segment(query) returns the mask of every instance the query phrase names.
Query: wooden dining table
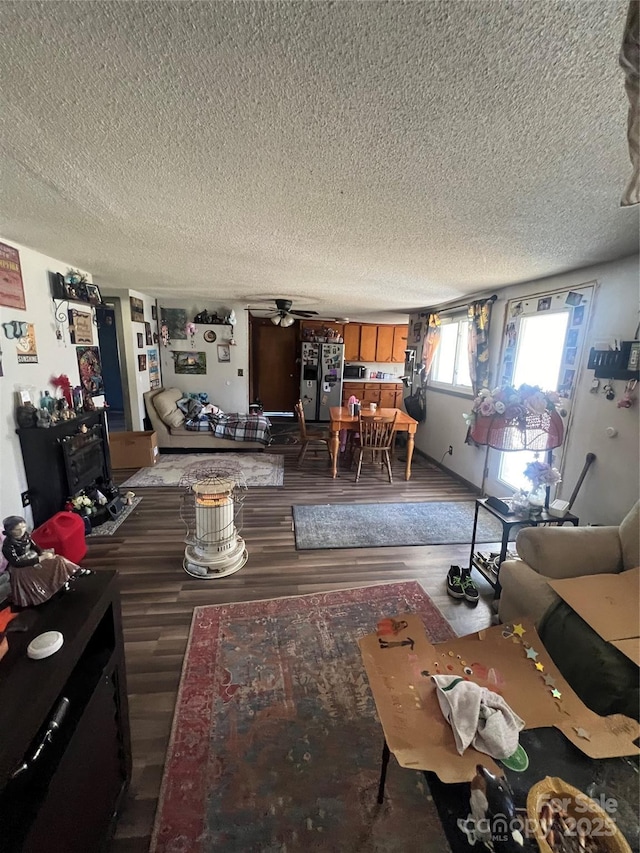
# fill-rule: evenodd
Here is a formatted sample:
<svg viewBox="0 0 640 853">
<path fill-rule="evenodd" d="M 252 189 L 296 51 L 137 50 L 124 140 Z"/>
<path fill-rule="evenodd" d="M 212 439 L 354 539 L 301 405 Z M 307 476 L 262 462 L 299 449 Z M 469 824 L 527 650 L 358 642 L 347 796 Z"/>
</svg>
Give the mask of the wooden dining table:
<svg viewBox="0 0 640 853">
<path fill-rule="evenodd" d="M 392 417 L 397 414 L 393 432 L 407 432 L 407 439 L 405 473 L 405 480 L 409 480 L 411 475 L 411 463 L 415 441 L 414 437 L 419 422 L 398 408 L 382 408 L 378 407 L 375 412 L 365 408 L 362 412 L 362 417 L 375 416 Z M 356 431 L 359 425 L 359 417 L 355 415 L 350 415 L 348 407 L 330 407 L 330 442 L 329 446 L 332 464 L 332 477 L 336 479 L 337 473 L 341 430 Z"/>
</svg>

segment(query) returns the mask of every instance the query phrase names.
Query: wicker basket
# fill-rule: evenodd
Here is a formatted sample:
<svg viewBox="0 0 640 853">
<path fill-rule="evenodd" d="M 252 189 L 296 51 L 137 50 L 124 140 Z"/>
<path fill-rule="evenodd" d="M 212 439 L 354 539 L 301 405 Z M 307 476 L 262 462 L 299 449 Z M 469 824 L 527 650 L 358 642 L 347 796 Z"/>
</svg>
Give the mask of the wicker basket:
<svg viewBox="0 0 640 853">
<path fill-rule="evenodd" d="M 553 777 L 547 777 L 531 787 L 527 799 L 527 812 L 541 853 L 554 853 L 553 849 L 544 838 L 539 818 L 544 803 L 557 798 L 564 801 L 569 800 L 566 811 L 574 820 L 586 819 L 598 828 L 597 841 L 599 848 L 604 853 L 631 853 L 631 848 L 613 820 L 596 802 L 574 787 L 561 779 Z"/>
</svg>

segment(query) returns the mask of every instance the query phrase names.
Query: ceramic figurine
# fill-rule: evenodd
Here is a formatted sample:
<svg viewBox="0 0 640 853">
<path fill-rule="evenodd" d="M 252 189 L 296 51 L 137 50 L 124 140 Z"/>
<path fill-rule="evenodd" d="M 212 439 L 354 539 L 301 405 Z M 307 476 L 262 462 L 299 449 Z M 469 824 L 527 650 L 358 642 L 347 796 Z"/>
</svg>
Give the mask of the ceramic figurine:
<svg viewBox="0 0 640 853">
<path fill-rule="evenodd" d="M 470 808 L 471 812 L 466 820 L 458 820 L 458 827 L 468 836 L 470 845 L 481 841 L 491 846 L 495 853 L 521 853 L 524 848 L 524 840 L 521 830 L 522 823 L 517 816 L 511 788 L 506 778 L 495 775 L 479 763 L 476 767 L 476 774 L 471 782 Z"/>
<path fill-rule="evenodd" d="M 81 569 L 78 565 L 55 553 L 53 549 L 44 550 L 37 545 L 29 533 L 25 519 L 18 516 L 9 516 L 3 520 L 3 533 L 5 538 L 2 544 L 2 553 L 7 561 L 10 578 L 12 603 L 20 607 L 27 607 L 40 604 L 50 599 L 56 592 L 65 587 L 73 576 L 79 574 L 90 574 L 89 570 Z"/>
</svg>

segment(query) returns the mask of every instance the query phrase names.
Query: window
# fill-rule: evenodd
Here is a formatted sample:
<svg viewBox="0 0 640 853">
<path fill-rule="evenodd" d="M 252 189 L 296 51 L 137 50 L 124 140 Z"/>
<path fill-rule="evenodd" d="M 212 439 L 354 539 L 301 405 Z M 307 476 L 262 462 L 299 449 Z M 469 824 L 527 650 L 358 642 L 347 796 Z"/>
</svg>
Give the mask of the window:
<svg viewBox="0 0 640 853">
<path fill-rule="evenodd" d="M 472 385 L 469 369 L 468 345 L 469 323 L 466 315 L 442 320 L 440 342 L 434 358 L 431 374 L 431 382 L 437 386 L 444 386 L 454 389 L 469 391 Z"/>
</svg>

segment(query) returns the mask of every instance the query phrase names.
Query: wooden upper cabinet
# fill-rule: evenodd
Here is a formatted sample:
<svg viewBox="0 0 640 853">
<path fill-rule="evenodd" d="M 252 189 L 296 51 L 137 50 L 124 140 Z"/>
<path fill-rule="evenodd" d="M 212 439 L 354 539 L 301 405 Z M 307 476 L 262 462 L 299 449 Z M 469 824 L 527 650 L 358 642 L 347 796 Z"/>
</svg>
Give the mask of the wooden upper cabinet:
<svg viewBox="0 0 640 853">
<path fill-rule="evenodd" d="M 407 349 L 408 329 L 408 325 L 406 326 L 395 326 L 393 332 L 393 350 L 392 361 L 395 363 L 405 362 L 405 350 Z"/>
<path fill-rule="evenodd" d="M 360 360 L 360 334 L 361 328 L 360 324 L 350 323 L 344 325 L 344 358 L 346 362 Z"/>
<path fill-rule="evenodd" d="M 376 356 L 376 347 L 378 327 L 374 325 L 362 325 L 360 333 L 360 349 L 359 360 L 366 362 L 375 362 L 378 360 Z"/>
<path fill-rule="evenodd" d="M 377 333 L 376 354 L 375 361 L 381 363 L 392 361 L 393 351 L 394 326 L 380 325 L 377 329 Z"/>
<path fill-rule="evenodd" d="M 300 325 L 301 335 L 304 340 L 304 330 L 307 329 L 311 330 L 317 335 L 321 335 L 324 329 L 327 328 L 334 331 L 339 335 L 344 335 L 344 326 L 345 325 L 326 320 L 315 320 L 305 319 L 300 321 Z"/>
</svg>

